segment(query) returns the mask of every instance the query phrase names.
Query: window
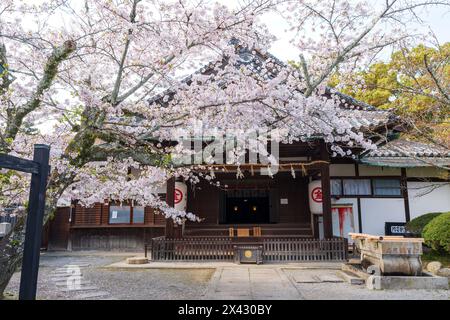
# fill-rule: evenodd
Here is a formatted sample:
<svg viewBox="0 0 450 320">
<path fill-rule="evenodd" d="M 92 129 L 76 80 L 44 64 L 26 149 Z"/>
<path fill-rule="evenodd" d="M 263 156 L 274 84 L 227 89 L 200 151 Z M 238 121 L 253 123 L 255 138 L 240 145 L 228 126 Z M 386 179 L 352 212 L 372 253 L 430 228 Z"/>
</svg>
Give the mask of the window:
<svg viewBox="0 0 450 320">
<path fill-rule="evenodd" d="M 145 213 L 144 207 L 140 206 L 136 207 L 134 207 L 132 208 L 133 212 L 133 223 L 144 223 L 144 219 Z"/>
<path fill-rule="evenodd" d="M 346 195 L 371 195 L 371 186 L 370 179 L 344 179 L 343 182 L 343 194 Z"/>
<path fill-rule="evenodd" d="M 131 220 L 130 221 L 131 215 L 131 207 L 129 206 L 110 206 L 109 211 L 109 223 L 112 224 L 129 224 Z"/>
<path fill-rule="evenodd" d="M 400 180 L 396 179 L 374 179 L 373 182 L 373 187 L 374 195 L 379 196 L 399 196 L 401 195 L 401 191 Z"/>
<path fill-rule="evenodd" d="M 109 224 L 143 224 L 145 221 L 145 208 L 140 206 L 133 207 L 129 206 L 123 206 L 111 205 L 109 208 Z"/>
<path fill-rule="evenodd" d="M 341 185 L 342 180 L 340 179 L 331 179 L 330 183 L 331 185 L 331 195 L 334 196 L 341 196 L 342 194 L 342 183 Z"/>
</svg>

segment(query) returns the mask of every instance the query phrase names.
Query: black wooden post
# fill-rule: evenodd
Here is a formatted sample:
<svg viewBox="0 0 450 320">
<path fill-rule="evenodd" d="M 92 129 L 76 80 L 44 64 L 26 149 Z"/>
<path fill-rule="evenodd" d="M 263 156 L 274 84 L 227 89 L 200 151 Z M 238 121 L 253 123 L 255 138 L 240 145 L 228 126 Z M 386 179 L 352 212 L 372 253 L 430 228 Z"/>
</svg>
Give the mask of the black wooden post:
<svg viewBox="0 0 450 320">
<path fill-rule="evenodd" d="M 33 161 L 39 165 L 39 173 L 32 174 L 28 208 L 28 212 L 26 224 L 26 229 L 23 258 L 21 276 L 19 298 L 21 300 L 34 300 L 36 295 L 37 280 L 40 254 L 40 248 L 42 236 L 43 221 L 45 206 L 45 198 L 48 175 L 49 175 L 49 155 L 50 147 L 45 145 L 35 145 Z"/>
<path fill-rule="evenodd" d="M 324 237 L 327 239 L 331 239 L 333 237 L 332 218 L 331 196 L 330 175 L 329 167 L 329 163 L 322 165 L 320 171 L 321 175 L 322 193 L 323 220 Z M 325 142 L 321 141 L 320 146 L 320 155 L 322 160 L 329 162 L 330 160 L 329 154 L 327 150 Z"/>
<path fill-rule="evenodd" d="M 173 177 L 167 181 L 166 202 L 170 207 L 174 207 L 175 203 L 175 178 Z M 166 221 L 165 234 L 166 238 L 173 238 L 175 235 L 175 231 L 174 222 L 172 219 L 168 218 Z"/>
<path fill-rule="evenodd" d="M 401 193 L 404 199 L 405 217 L 405 221 L 408 222 L 410 221 L 410 212 L 409 199 L 407 183 L 407 175 L 406 168 L 401 168 Z"/>
</svg>

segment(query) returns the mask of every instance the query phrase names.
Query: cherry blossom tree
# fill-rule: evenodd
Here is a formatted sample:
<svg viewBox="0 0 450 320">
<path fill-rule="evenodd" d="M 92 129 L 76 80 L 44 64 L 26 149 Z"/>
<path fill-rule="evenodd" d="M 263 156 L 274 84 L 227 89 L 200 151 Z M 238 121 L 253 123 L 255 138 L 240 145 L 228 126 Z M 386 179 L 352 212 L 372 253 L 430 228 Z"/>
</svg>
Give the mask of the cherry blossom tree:
<svg viewBox="0 0 450 320">
<path fill-rule="evenodd" d="M 272 139 L 289 143 L 318 135 L 331 145 L 335 156 L 352 156 L 352 148 L 374 149 L 374 145 L 352 123 L 353 114 L 340 108 L 341 98 L 326 87 L 327 80 L 336 69 L 344 70 L 372 60 L 379 51 L 400 41 L 408 41 L 413 35 L 404 25 L 416 15 L 416 10 L 432 5 L 448 5 L 448 1 L 387 0 L 381 5 L 366 1 L 332 0 L 245 0 L 234 6 L 198 0 L 186 1 L 128 0 L 42 1 L 38 5 L 23 1 L 4 0 L 0 5 L 0 61 L 1 65 L 0 100 L 0 151 L 29 158 L 33 143 L 50 143 L 52 172 L 48 187 L 48 217 L 63 194 L 88 205 L 106 199 L 121 201 L 132 200 L 139 204 L 157 207 L 167 217 L 179 222 L 185 219 L 198 220 L 194 213 L 182 212 L 169 207 L 157 197 L 156 189 L 171 176 L 180 175 L 193 180 L 198 179 L 189 167 L 173 163 L 174 155 L 185 152 L 182 146 L 164 143 L 178 140 L 177 130 L 199 123 L 203 131 L 221 133 L 228 131 L 247 132 L 235 138 L 244 140 L 256 129 L 272 132 Z M 300 68 L 282 63 L 267 52 L 274 39 L 261 17 L 270 12 L 282 14 L 296 33 L 291 41 L 299 50 Z M 2 171 L 2 206 L 25 203 L 28 180 L 23 176 Z M 9 239 L 16 239 L 14 247 L 9 240 L 2 242 L 7 261 L 19 261 L 22 231 L 20 223 Z M 7 262 L 0 267 L 6 271 L 1 283 L 7 282 L 14 267 Z M 130 174 L 130 168 L 140 170 L 140 175 Z M 233 152 L 241 155 L 244 150 L 236 148 Z"/>
<path fill-rule="evenodd" d="M 54 210 L 57 201 L 64 191 L 73 191 L 86 205 L 101 198 L 134 199 L 142 204 L 161 207 L 164 214 L 175 219 L 182 217 L 197 219 L 194 215 L 169 208 L 155 196 L 155 183 L 162 183 L 174 170 L 170 168 L 166 149 L 157 147 L 141 136 L 162 124 L 157 113 L 148 111 L 146 99 L 174 83 L 178 76 L 215 56 L 233 37 L 247 43 L 257 43 L 265 40 L 259 34 L 256 22 L 258 15 L 272 6 L 270 1 L 249 1 L 239 8 L 231 10 L 224 5 L 182 1 L 173 2 L 132 0 L 114 1 L 48 1 L 36 6 L 24 2 L 7 0 L 0 4 L 0 27 L 2 63 L 2 82 L 0 134 L 1 152 L 30 157 L 31 145 L 36 142 L 51 144 L 51 164 L 53 169 L 48 186 L 48 215 Z M 20 222 L 11 234 L 2 241 L 2 255 L 0 292 L 2 292 L 20 259 L 23 230 Z M 2 193 L 6 204 L 25 204 L 27 179 L 19 175 L 2 172 Z M 141 166 L 140 177 L 129 180 L 128 169 L 137 163 Z M 140 124 L 121 125 L 122 119 L 132 118 Z"/>
</svg>

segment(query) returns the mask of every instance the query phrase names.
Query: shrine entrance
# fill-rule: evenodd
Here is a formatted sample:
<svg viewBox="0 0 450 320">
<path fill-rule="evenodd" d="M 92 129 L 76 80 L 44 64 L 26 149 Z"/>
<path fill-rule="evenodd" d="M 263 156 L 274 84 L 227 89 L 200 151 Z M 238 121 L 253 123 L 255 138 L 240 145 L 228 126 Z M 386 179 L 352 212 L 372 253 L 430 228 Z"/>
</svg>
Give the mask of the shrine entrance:
<svg viewBox="0 0 450 320">
<path fill-rule="evenodd" d="M 226 224 L 259 224 L 270 223 L 270 211 L 269 190 L 231 190 L 227 192 L 226 199 Z"/>
</svg>

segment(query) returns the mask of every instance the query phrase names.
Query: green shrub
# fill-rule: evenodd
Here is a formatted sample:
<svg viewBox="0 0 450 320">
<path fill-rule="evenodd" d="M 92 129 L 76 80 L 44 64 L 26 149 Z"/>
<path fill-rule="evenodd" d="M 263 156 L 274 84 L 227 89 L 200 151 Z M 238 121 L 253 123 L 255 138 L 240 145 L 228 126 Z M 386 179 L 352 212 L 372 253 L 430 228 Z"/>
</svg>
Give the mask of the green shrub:
<svg viewBox="0 0 450 320">
<path fill-rule="evenodd" d="M 441 214 L 441 212 L 436 212 L 434 213 L 428 213 L 415 218 L 410 221 L 406 224 L 406 229 L 413 234 L 417 236 L 421 235 L 425 226 L 433 219 Z"/>
<path fill-rule="evenodd" d="M 443 251 L 450 252 L 450 211 L 437 216 L 428 223 L 424 228 L 422 234 L 426 245 L 432 248 L 437 251 Z"/>
</svg>

